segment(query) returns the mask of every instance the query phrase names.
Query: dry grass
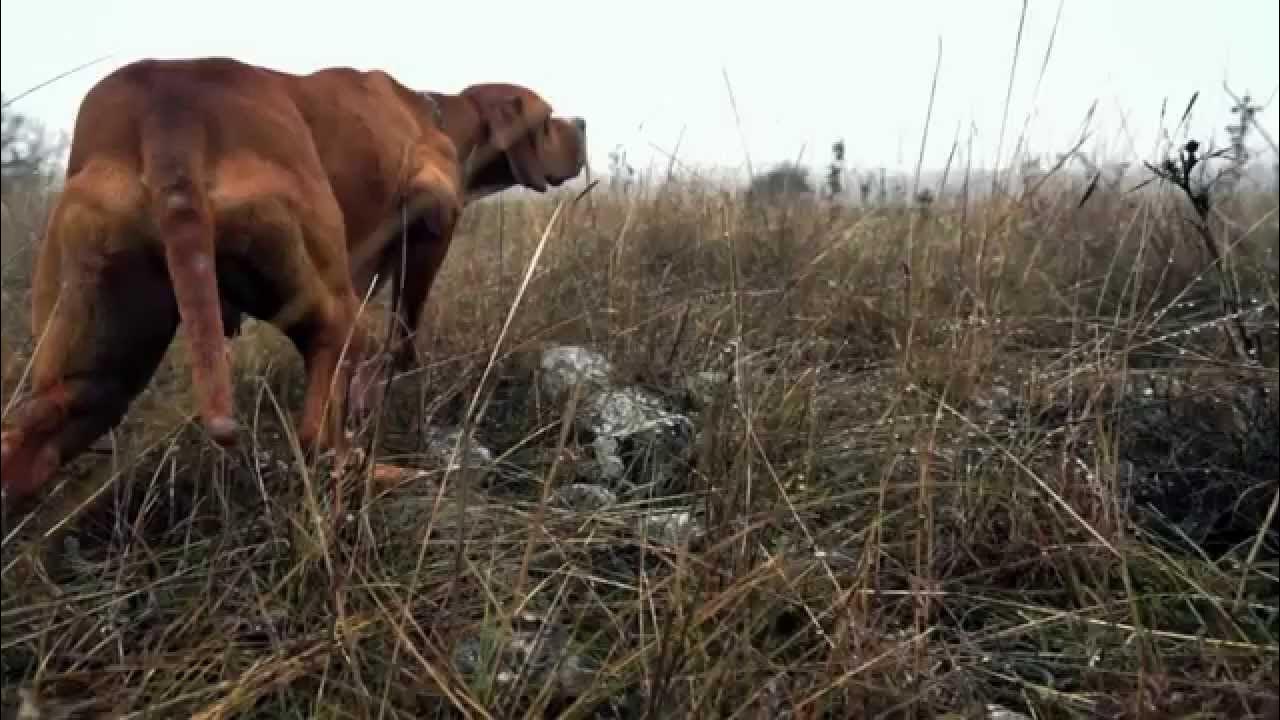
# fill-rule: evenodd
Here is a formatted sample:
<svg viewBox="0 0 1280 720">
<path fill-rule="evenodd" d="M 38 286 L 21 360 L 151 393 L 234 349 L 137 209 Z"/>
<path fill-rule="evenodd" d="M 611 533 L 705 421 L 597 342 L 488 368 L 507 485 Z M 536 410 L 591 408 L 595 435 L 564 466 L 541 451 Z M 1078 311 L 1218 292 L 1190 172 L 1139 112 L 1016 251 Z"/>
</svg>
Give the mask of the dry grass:
<svg viewBox="0 0 1280 720">
<path fill-rule="evenodd" d="M 120 717 L 403 718 L 440 717 L 978 717 L 993 703 L 1039 717 L 1246 717 L 1275 711 L 1280 628 L 1274 503 L 1277 496 L 1277 221 L 1275 196 L 1235 201 L 1218 220 L 1260 349 L 1258 366 L 1242 364 L 1224 338 L 1219 286 L 1176 194 L 1094 195 L 1078 209 L 1079 186 L 921 211 L 835 208 L 816 202 L 753 204 L 698 182 L 674 180 L 627 196 L 598 191 L 563 209 L 486 381 L 483 373 L 555 202 L 511 195 L 470 208 L 427 312 L 423 369 L 396 382 L 396 405 L 385 414 L 378 453 L 430 468 L 421 423 L 459 424 L 476 397 L 475 438 L 501 455 L 491 476 L 457 471 L 374 500 L 342 539 L 323 538 L 325 475 L 297 465 L 279 408 L 296 408 L 302 373 L 289 345 L 257 324 L 237 344 L 241 414 L 253 439 L 231 454 L 216 450 L 188 423 L 183 365 L 175 358 L 130 415 L 113 455 L 88 457 L 77 466 L 124 477 L 80 528 L 61 600 L 41 602 L 4 583 L 3 685 Z M 531 386 L 532 356 L 560 341 L 596 347 L 617 363 L 622 380 L 651 386 L 690 413 L 699 432 L 680 496 L 635 500 L 588 514 L 548 505 L 545 485 L 572 482 L 579 441 Z M 558 632 L 583 666 L 566 695 L 547 673 L 502 669 L 495 659 L 528 623 Z M 690 546 L 668 547 L 638 534 L 633 521 L 656 505 L 690 508 L 707 532 Z M 733 379 L 701 404 L 681 390 L 689 374 L 723 370 Z M 6 353 L 24 354 L 18 300 L 5 296 Z M 6 372 L 5 403 L 16 385 Z"/>
</svg>

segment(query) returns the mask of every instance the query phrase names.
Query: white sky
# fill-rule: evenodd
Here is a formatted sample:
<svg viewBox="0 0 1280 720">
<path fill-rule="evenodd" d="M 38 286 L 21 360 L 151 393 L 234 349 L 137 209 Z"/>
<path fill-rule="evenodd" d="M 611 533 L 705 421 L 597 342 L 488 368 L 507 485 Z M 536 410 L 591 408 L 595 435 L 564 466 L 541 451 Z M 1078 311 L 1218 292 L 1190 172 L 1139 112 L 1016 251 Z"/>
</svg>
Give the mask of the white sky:
<svg viewBox="0 0 1280 720">
<path fill-rule="evenodd" d="M 78 103 L 92 83 L 118 65 L 137 58 L 223 55 L 298 73 L 329 65 L 385 69 L 413 88 L 454 92 L 475 81 L 508 81 L 529 85 L 561 112 L 587 117 L 593 168 L 604 171 L 610 149 L 622 144 L 636 169 L 667 164 L 661 150 L 671 151 L 681 137 L 679 158 L 693 166 L 742 166 L 745 154 L 722 73 L 727 72 L 736 97 L 745 143 L 755 168 L 801 156 L 806 165 L 824 163 L 834 138 L 845 137 L 851 166 L 913 169 L 918 154 L 939 36 L 943 46 L 941 72 L 924 166 L 942 166 L 958 128 L 977 127 L 975 166 L 993 166 L 1021 3 L 1016 0 L 881 0 L 877 2 L 788 0 L 483 1 L 361 0 L 344 4 L 277 0 L 216 0 L 203 4 L 163 0 L 3 0 L 0 27 L 0 84 L 8 97 L 102 54 L 112 58 L 39 91 L 13 106 L 57 128 L 70 130 Z M 1266 103 L 1278 85 L 1280 19 L 1275 0 L 1065 0 L 1050 62 L 1037 94 L 1036 88 L 1059 0 L 1030 0 L 1003 157 L 1007 156 L 1029 113 L 1032 151 L 1059 152 L 1069 148 L 1091 102 L 1099 101 L 1094 149 L 1112 160 L 1149 159 L 1158 136 L 1161 102 L 1168 96 L 1171 127 L 1193 91 L 1202 91 L 1192 125 L 1198 137 L 1218 134 L 1231 118 L 1222 80 Z M 1271 102 L 1260 118 L 1275 139 L 1280 102 Z"/>
</svg>

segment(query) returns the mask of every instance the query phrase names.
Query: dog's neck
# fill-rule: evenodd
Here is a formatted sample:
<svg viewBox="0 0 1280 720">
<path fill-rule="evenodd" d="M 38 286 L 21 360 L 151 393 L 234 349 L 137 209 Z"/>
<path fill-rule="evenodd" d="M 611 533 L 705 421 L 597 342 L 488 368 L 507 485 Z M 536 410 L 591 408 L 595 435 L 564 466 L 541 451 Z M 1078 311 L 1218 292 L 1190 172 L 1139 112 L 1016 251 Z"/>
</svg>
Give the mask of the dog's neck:
<svg viewBox="0 0 1280 720">
<path fill-rule="evenodd" d="M 470 100 L 463 96 L 432 92 L 427 92 L 422 94 L 436 107 L 436 117 L 441 130 L 448 136 L 454 145 L 460 161 L 465 164 L 467 160 L 483 140 L 483 124 L 479 110 Z"/>
<path fill-rule="evenodd" d="M 453 143 L 460 163 L 463 169 L 463 182 L 465 190 L 465 203 L 470 203 L 506 189 L 510 185 L 481 186 L 476 184 L 471 174 L 490 159 L 495 150 L 486 143 L 487 133 L 481 111 L 473 100 L 462 94 L 454 95 L 426 91 L 423 96 L 431 107 L 436 125 Z"/>
</svg>

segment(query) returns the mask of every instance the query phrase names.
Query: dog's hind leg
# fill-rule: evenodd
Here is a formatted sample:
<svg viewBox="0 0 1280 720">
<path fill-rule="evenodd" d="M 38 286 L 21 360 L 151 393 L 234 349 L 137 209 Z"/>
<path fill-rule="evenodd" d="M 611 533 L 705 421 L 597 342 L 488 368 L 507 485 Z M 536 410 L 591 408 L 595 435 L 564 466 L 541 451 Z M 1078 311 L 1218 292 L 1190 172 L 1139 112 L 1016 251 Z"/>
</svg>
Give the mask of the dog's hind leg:
<svg viewBox="0 0 1280 720">
<path fill-rule="evenodd" d="M 56 206 L 37 262 L 33 284 L 33 329 L 37 346 L 32 362 L 30 395 L 16 407 L 13 418 L 5 417 L 0 465 L 0 484 L 5 494 L 5 504 L 30 500 L 53 476 L 58 469 L 119 423 L 134 398 L 146 387 L 172 339 L 179 321 L 176 303 L 161 259 L 132 239 L 140 229 L 130 226 L 115 213 L 70 187 Z"/>
</svg>

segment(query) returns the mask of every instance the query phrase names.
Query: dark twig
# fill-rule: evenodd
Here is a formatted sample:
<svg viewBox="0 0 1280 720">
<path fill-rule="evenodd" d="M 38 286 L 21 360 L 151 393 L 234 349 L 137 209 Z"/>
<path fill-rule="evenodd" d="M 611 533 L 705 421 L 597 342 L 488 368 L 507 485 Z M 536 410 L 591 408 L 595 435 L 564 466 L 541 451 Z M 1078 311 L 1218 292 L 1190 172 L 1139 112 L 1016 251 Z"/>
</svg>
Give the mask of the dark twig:
<svg viewBox="0 0 1280 720">
<path fill-rule="evenodd" d="M 1225 314 L 1231 320 L 1224 326 L 1234 352 L 1244 365 L 1255 365 L 1258 359 L 1256 341 L 1244 326 L 1241 300 L 1238 291 L 1229 278 L 1219 243 L 1209 223 L 1213 202 L 1214 180 L 1204 181 L 1193 180 L 1192 172 L 1206 161 L 1226 154 L 1225 150 L 1213 151 L 1199 156 L 1200 143 L 1190 139 L 1179 149 L 1177 158 L 1167 156 L 1158 167 L 1148 163 L 1144 163 L 1156 178 L 1174 185 L 1189 199 L 1196 216 L 1189 221 L 1201 240 L 1220 277 L 1221 300 Z"/>
</svg>

